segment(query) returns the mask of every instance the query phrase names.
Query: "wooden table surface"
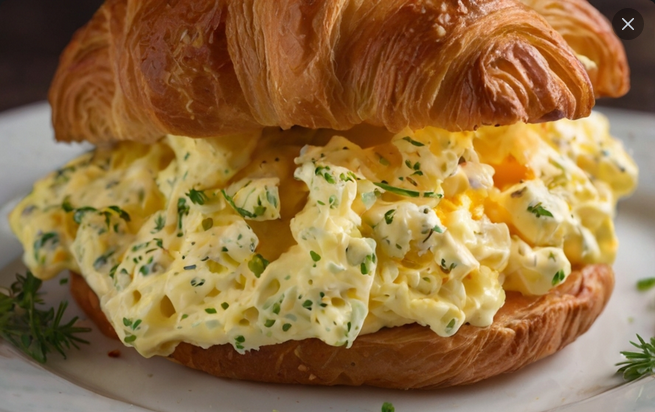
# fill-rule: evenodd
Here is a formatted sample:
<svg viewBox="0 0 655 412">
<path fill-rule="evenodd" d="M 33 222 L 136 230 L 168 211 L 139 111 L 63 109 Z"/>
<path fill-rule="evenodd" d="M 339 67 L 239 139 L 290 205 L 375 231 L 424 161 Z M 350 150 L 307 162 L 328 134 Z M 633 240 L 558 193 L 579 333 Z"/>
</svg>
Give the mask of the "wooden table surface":
<svg viewBox="0 0 655 412">
<path fill-rule="evenodd" d="M 55 70 L 60 52 L 68 42 L 75 29 L 83 25 L 100 5 L 103 0 L 0 0 L 0 111 L 32 102 L 46 99 L 49 82 Z M 628 7 L 638 10 L 645 19 L 645 30 L 637 39 L 623 42 L 630 61 L 632 89 L 626 96 L 618 99 L 601 99 L 597 104 L 651 112 L 655 112 L 655 3 L 651 0 L 591 0 L 610 20 L 618 10 Z"/>
</svg>

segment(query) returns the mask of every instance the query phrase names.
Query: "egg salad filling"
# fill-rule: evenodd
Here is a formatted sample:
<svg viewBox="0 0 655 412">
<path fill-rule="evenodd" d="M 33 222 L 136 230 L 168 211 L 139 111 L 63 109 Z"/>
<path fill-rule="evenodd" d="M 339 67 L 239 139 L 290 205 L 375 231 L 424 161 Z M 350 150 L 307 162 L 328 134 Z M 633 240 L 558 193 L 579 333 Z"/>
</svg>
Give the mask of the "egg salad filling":
<svg viewBox="0 0 655 412">
<path fill-rule="evenodd" d="M 295 128 L 285 131 L 271 128 L 255 133 L 208 139 L 168 136 L 153 145 L 124 142 L 83 155 L 35 184 L 34 189 L 13 211 L 9 221 L 25 248 L 24 261 L 37 277 L 48 280 L 66 268 L 81 274 L 99 297 L 102 309 L 122 340 L 145 356 L 169 355 L 180 341 L 203 347 L 228 343 L 240 352 L 290 340 L 317 338 L 328 344 L 350 346 L 358 335 L 415 322 L 427 326 L 440 336 L 451 336 L 465 323 L 482 327 L 490 325 L 508 290 L 539 296 L 565 281 L 574 266 L 599 262 L 612 263 L 618 246 L 612 221 L 618 199 L 634 190 L 638 169 L 618 141 L 610 137 L 607 119 L 596 113 L 585 120 L 481 128 L 474 132 L 453 133 L 434 128 L 392 134 L 366 125 L 346 132 Z"/>
</svg>

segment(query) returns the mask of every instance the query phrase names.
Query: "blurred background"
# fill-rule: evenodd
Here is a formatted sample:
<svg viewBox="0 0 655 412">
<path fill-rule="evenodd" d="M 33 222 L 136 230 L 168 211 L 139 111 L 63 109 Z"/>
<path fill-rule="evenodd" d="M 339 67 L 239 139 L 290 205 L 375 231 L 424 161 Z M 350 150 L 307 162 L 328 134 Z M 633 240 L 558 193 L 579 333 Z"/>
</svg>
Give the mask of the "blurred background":
<svg viewBox="0 0 655 412">
<path fill-rule="evenodd" d="M 103 0 L 0 0 L 0 112 L 11 108 L 46 99 L 48 87 L 57 65 L 59 55 L 70 39 L 75 30 L 85 24 L 101 4 Z M 643 111 L 655 112 L 655 2 L 651 0 L 590 0 L 610 21 L 616 12 L 624 8 L 632 8 L 640 12 L 644 18 L 645 26 L 641 35 L 633 40 L 623 41 L 630 63 L 632 88 L 627 95 L 619 99 L 602 99 L 596 104 Z"/>
</svg>

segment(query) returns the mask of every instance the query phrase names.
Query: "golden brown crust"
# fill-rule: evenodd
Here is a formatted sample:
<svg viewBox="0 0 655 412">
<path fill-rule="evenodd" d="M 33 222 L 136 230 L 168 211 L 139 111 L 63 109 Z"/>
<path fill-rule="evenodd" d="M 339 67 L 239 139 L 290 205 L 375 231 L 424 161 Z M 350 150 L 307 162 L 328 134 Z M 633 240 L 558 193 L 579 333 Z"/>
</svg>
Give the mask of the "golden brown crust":
<svg viewBox="0 0 655 412">
<path fill-rule="evenodd" d="M 559 34 L 538 14 L 514 0 L 398 0 L 378 1 L 344 0 L 318 1 L 296 0 L 180 0 L 172 3 L 155 0 L 107 0 L 89 24 L 78 32 L 64 52 L 50 91 L 56 137 L 61 141 L 88 140 L 95 143 L 129 139 L 148 143 L 167 133 L 199 137 L 215 136 L 268 126 L 346 129 L 360 123 L 374 124 L 395 132 L 407 126 L 416 129 L 432 125 L 451 130 L 470 130 L 482 125 L 507 125 L 518 121 L 533 122 L 588 116 L 594 101 L 593 89 L 584 68 Z"/>
<path fill-rule="evenodd" d="M 503 373 L 511 372 L 556 352 L 573 341 L 588 329 L 603 309 L 609 298 L 614 284 L 613 272 L 608 265 L 589 265 L 571 274 L 564 283 L 545 296 L 528 298 L 514 292 L 508 292 L 506 303 L 496 315 L 490 327 L 482 328 L 465 325 L 452 337 L 444 338 L 417 324 L 381 330 L 375 333 L 358 337 L 350 349 L 329 346 L 316 339 L 289 342 L 268 346 L 240 355 L 229 345 L 219 345 L 203 349 L 184 343 L 179 344 L 170 359 L 187 366 L 221 377 L 268 382 L 320 385 L 367 385 L 400 389 L 421 388 L 425 389 L 468 384 Z M 98 324 L 103 333 L 115 337 L 113 330 L 98 308 L 97 299 L 80 275 L 72 275 L 71 287 L 74 297 L 87 314 Z"/>
<path fill-rule="evenodd" d="M 526 5 L 542 15 L 555 30 L 565 39 L 568 44 L 577 54 L 585 57 L 595 63 L 595 67 L 587 68 L 588 73 L 597 97 L 619 97 L 628 92 L 630 85 L 628 63 L 622 43 L 614 33 L 610 22 L 586 0 L 520 0 Z"/>
</svg>

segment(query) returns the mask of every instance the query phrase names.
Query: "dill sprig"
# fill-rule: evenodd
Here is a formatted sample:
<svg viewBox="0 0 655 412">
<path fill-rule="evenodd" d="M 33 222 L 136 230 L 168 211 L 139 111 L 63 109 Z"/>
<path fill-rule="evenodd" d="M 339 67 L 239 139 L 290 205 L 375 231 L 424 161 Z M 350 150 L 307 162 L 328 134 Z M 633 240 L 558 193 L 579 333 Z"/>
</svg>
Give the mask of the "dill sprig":
<svg viewBox="0 0 655 412">
<path fill-rule="evenodd" d="M 79 349 L 77 344 L 89 342 L 76 336 L 76 334 L 91 331 L 87 328 L 74 326 L 78 318 L 74 317 L 67 323 L 62 323 L 63 314 L 67 306 L 67 302 L 61 302 L 57 310 L 53 308 L 46 310 L 39 309 L 35 305 L 42 305 L 43 301 L 38 291 L 43 281 L 36 278 L 28 271 L 26 276 L 16 275 L 17 279 L 6 292 L 0 291 L 0 338 L 9 342 L 40 363 L 45 363 L 50 352 L 57 351 L 66 359 L 65 351 L 72 346 Z"/>
<path fill-rule="evenodd" d="M 621 354 L 627 359 L 624 361 L 616 364 L 616 366 L 621 366 L 617 373 L 622 373 L 625 380 L 630 381 L 655 373 L 655 337 L 650 339 L 650 343 L 645 341 L 641 336 L 637 335 L 640 344 L 631 341 L 630 343 L 642 352 L 636 352 L 622 351 Z"/>
</svg>

